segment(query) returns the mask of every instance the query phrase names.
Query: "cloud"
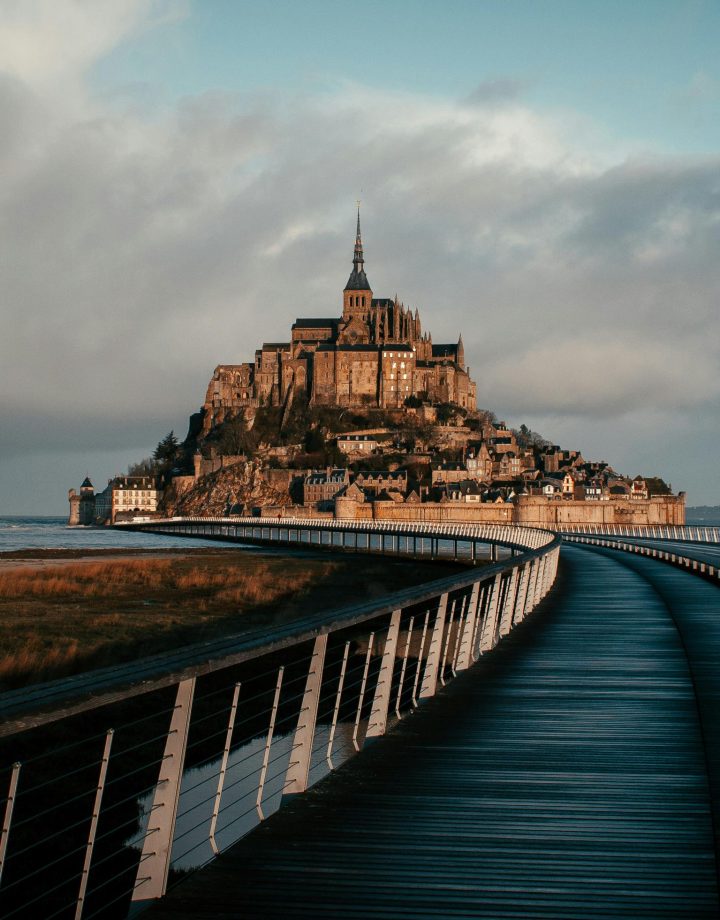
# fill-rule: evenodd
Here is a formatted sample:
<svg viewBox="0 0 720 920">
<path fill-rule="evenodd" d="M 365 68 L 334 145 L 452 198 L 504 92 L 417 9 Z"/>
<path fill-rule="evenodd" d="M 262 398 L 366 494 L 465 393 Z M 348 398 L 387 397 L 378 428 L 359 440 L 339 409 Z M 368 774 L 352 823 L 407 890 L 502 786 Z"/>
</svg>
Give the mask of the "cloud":
<svg viewBox="0 0 720 920">
<path fill-rule="evenodd" d="M 508 103 L 519 99 L 528 86 L 527 82 L 513 77 L 499 77 L 480 82 L 468 96 L 466 101 L 471 104 L 485 106 L 489 106 Z"/>
<path fill-rule="evenodd" d="M 0 78 L 0 162 L 6 180 L 0 189 L 0 257 L 3 275 L 0 414 L 23 419 L 13 438 L 13 453 L 37 449 L 43 431 L 65 445 L 83 438 L 88 447 L 146 438 L 155 424 L 157 438 L 200 405 L 215 364 L 249 360 L 261 340 L 284 340 L 296 315 L 337 315 L 352 253 L 354 198 L 362 196 L 368 274 L 378 296 L 396 294 L 419 310 L 437 342 L 463 335 L 482 403 L 517 419 L 624 419 L 630 411 L 694 413 L 715 425 L 720 353 L 714 292 L 719 289 L 720 158 L 617 157 L 614 147 L 597 144 L 598 130 L 578 116 L 541 115 L 519 102 L 510 85 L 498 88 L 492 106 L 348 85 L 318 96 L 204 94 L 154 113 L 91 95 L 81 76 L 97 58 L 156 14 L 181 7 L 139 2 L 103 5 L 110 19 L 70 45 L 66 63 L 33 64 L 34 56 L 64 31 L 60 4 L 41 5 L 46 27 L 28 37 Z M 49 84 L 60 70 L 82 86 L 62 104 Z M 0 58 L 12 35 L 25 34 L 12 20 L 0 33 Z M 68 4 L 69 16 L 85 16 L 96 5 Z"/>
<path fill-rule="evenodd" d="M 76 82 L 89 67 L 123 41 L 139 31 L 159 26 L 186 14 L 186 5 L 177 0 L 32 0 L 0 0 L 0 59 L 2 71 L 33 87 L 54 93 L 60 84 L 66 89 L 66 84 Z"/>
</svg>

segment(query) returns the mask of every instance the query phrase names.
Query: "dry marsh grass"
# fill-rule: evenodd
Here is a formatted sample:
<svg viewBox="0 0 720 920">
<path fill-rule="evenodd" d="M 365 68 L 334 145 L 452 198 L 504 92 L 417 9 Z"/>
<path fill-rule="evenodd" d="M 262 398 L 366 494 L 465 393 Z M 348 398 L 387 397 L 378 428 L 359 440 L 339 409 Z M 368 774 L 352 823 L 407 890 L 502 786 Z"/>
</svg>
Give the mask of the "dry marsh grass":
<svg viewBox="0 0 720 920">
<path fill-rule="evenodd" d="M 308 607 L 331 608 L 438 577 L 446 572 L 389 560 L 356 558 L 338 559 L 260 556 L 242 551 L 204 552 L 168 558 L 130 558 L 0 570 L 0 689 L 20 686 L 171 649 L 198 640 L 299 617 Z"/>
<path fill-rule="evenodd" d="M 321 560 L 285 560 L 238 555 L 231 558 L 215 555 L 165 559 L 133 559 L 10 569 L 0 573 L 0 688 L 62 675 L 171 647 L 213 634 L 237 630 L 248 614 L 293 598 L 330 577 L 339 563 Z"/>
</svg>

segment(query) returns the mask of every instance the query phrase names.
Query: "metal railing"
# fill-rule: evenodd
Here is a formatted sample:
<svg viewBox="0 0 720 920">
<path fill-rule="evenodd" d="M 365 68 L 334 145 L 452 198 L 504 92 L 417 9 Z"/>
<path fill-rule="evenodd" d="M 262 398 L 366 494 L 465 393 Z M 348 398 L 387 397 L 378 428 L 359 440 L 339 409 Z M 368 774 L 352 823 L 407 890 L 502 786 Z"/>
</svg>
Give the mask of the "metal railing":
<svg viewBox="0 0 720 920">
<path fill-rule="evenodd" d="M 720 542 L 720 526 L 672 525 L 560 525 L 556 530 L 563 535 L 582 534 L 596 536 L 611 536 L 644 539 L 678 540 L 686 542 L 715 543 Z"/>
<path fill-rule="evenodd" d="M 4 917 L 124 918 L 158 897 L 184 873 L 204 864 L 279 808 L 283 800 L 300 793 L 412 712 L 443 685 L 491 649 L 530 613 L 550 589 L 556 574 L 560 539 L 546 532 L 528 530 L 500 528 L 495 534 L 513 556 L 359 605 L 329 612 L 314 612 L 292 625 L 227 638 L 1 695 L 0 780 L 6 790 L 0 842 L 0 915 Z M 474 542 L 476 563 L 481 542 L 492 538 L 469 527 L 433 529 L 419 533 L 406 529 L 380 528 L 386 535 Z M 251 518 L 245 525 L 268 527 L 270 522 Z M 385 552 L 410 552 L 395 541 Z M 345 534 L 361 530 L 344 524 L 335 531 Z"/>
<path fill-rule="evenodd" d="M 582 534 L 564 535 L 564 542 L 596 546 L 618 550 L 644 556 L 662 561 L 714 580 L 720 580 L 720 570 L 709 562 L 689 556 L 679 552 L 673 552 L 657 547 L 647 545 L 642 542 L 635 543 L 611 537 L 595 537 Z"/>
</svg>

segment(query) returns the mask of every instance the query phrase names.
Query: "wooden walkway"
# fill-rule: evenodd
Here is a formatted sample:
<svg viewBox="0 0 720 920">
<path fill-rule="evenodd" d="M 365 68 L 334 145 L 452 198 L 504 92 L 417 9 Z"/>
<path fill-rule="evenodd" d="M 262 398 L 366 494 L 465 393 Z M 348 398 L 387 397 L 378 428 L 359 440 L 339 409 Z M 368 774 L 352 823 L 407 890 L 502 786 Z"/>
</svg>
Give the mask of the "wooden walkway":
<svg viewBox="0 0 720 920">
<path fill-rule="evenodd" d="M 720 589 L 707 581 L 651 560 L 566 546 L 557 585 L 541 607 L 497 649 L 383 739 L 281 811 L 207 867 L 186 879 L 146 914 L 150 918 L 454 918 L 637 918 L 698 920 L 719 916 L 711 793 L 719 794 Z"/>
</svg>

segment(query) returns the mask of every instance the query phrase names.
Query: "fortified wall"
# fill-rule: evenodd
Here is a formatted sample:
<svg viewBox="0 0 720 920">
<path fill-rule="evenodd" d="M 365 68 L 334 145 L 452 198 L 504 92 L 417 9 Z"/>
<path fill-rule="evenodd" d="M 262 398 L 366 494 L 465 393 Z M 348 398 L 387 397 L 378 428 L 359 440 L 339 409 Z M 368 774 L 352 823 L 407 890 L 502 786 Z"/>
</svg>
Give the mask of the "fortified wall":
<svg viewBox="0 0 720 920">
<path fill-rule="evenodd" d="M 391 501 L 384 502 L 360 503 L 350 499 L 338 498 L 335 503 L 335 518 L 346 520 L 374 519 L 378 520 L 471 523 L 511 523 L 555 530 L 564 525 L 621 525 L 626 526 L 685 525 L 685 496 L 681 495 L 656 497 L 643 500 L 591 501 L 562 501 L 547 499 L 541 496 L 519 497 L 516 502 L 476 504 L 452 503 L 429 503 L 397 504 Z"/>
</svg>

